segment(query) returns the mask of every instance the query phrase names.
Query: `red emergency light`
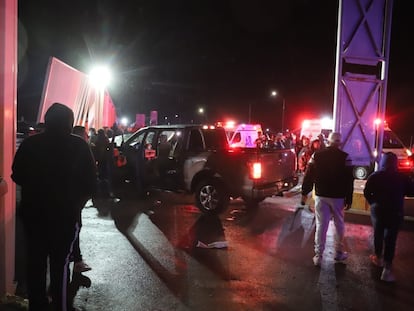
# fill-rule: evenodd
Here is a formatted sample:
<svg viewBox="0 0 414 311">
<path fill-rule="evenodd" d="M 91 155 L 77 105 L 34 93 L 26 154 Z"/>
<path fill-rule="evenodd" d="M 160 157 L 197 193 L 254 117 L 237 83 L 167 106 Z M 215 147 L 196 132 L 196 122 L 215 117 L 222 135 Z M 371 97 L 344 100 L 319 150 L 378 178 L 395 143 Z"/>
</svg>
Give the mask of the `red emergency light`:
<svg viewBox="0 0 414 311">
<path fill-rule="evenodd" d="M 403 159 L 405 160 L 400 160 L 398 163 L 399 169 L 402 170 L 407 170 L 412 169 L 414 165 L 412 160 L 408 159 Z"/>
<path fill-rule="evenodd" d="M 374 121 L 374 125 L 377 126 L 378 126 L 382 123 L 382 119 L 378 118 L 377 117 Z"/>
</svg>

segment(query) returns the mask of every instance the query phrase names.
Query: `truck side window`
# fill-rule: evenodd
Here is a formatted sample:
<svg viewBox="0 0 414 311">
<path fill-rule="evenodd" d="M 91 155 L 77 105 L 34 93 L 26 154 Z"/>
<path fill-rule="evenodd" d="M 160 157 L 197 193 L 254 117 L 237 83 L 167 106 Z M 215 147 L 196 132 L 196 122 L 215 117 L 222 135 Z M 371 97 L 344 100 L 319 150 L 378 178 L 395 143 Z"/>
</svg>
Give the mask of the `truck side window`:
<svg viewBox="0 0 414 311">
<path fill-rule="evenodd" d="M 143 133 L 140 133 L 129 142 L 129 146 L 134 148 L 136 149 L 140 148 L 139 147 L 142 143 L 145 133 L 146 132 L 141 132 Z"/>
<path fill-rule="evenodd" d="M 191 130 L 190 133 L 189 143 L 189 147 L 188 147 L 190 151 L 199 151 L 203 150 L 203 142 L 201 134 L 198 130 Z"/>
<path fill-rule="evenodd" d="M 391 131 L 384 130 L 383 147 L 383 149 L 399 149 L 404 148 L 403 144 L 401 143 L 395 134 Z"/>
<path fill-rule="evenodd" d="M 177 131 L 173 136 L 171 139 L 171 146 L 170 157 L 175 158 L 178 156 L 182 147 L 182 135 L 181 131 Z"/>
<path fill-rule="evenodd" d="M 150 131 L 148 132 L 147 133 L 147 134 L 145 138 L 145 145 L 152 144 L 150 145 L 154 145 L 154 141 L 155 133 L 154 131 Z"/>
<path fill-rule="evenodd" d="M 215 130 L 207 129 L 203 129 L 202 133 L 203 135 L 205 147 L 206 150 L 216 150 L 227 149 L 228 147 L 228 141 L 226 137 L 226 135 L 224 131 L 220 129 L 213 129 Z"/>
<path fill-rule="evenodd" d="M 172 145 L 172 139 L 174 136 L 175 132 L 171 130 L 167 131 L 168 130 L 162 130 L 160 134 L 158 139 L 157 152 L 157 156 L 161 158 L 167 158 L 170 156 Z"/>
<path fill-rule="evenodd" d="M 156 156 L 156 150 L 153 148 L 155 148 L 154 143 L 155 132 L 153 131 L 148 131 L 146 136 L 145 139 L 144 145 L 145 147 L 144 152 L 144 156 L 147 160 L 151 160 L 155 158 Z"/>
</svg>

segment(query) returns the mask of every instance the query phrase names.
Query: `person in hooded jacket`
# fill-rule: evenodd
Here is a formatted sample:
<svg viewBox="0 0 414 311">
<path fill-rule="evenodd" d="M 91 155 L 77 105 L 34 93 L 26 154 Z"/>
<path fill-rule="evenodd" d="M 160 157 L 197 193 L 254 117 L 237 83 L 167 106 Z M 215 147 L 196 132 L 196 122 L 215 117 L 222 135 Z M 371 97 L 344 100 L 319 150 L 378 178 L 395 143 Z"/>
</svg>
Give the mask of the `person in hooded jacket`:
<svg viewBox="0 0 414 311">
<path fill-rule="evenodd" d="M 374 250 L 375 254 L 370 255 L 371 262 L 376 266 L 383 267 L 381 276 L 381 280 L 388 282 L 395 282 L 395 277 L 391 269 L 394 257 L 398 233 L 404 217 L 404 196 L 414 196 L 414 188 L 413 181 L 407 176 L 397 171 L 398 159 L 396 155 L 392 152 L 388 152 L 383 155 L 380 163 L 379 170 L 373 173 L 368 178 L 364 190 L 364 196 L 370 205 L 371 220 L 374 232 Z"/>
<path fill-rule="evenodd" d="M 95 159 L 97 164 L 98 174 L 98 182 L 99 186 L 98 189 L 102 197 L 109 198 L 113 198 L 114 196 L 112 188 L 112 179 L 114 160 L 114 156 L 113 145 L 110 141 L 104 129 L 99 129 L 98 132 L 94 150 Z"/>
<path fill-rule="evenodd" d="M 64 311 L 73 309 L 72 302 L 67 290 L 69 282 L 69 263 L 73 245 L 78 234 L 80 217 L 80 209 L 87 198 L 92 196 L 95 190 L 96 170 L 94 159 L 87 143 L 81 137 L 71 134 L 74 120 L 73 111 L 65 105 L 55 102 L 47 111 L 44 117 L 45 121 L 45 132 L 25 138 L 15 155 L 12 166 L 12 178 L 15 183 L 21 186 L 21 203 L 18 216 L 22 221 L 24 227 L 27 246 L 27 273 L 29 310 L 55 310 Z M 48 261 L 50 274 L 50 295 L 52 300 L 50 306 L 47 290 L 47 269 Z"/>
</svg>

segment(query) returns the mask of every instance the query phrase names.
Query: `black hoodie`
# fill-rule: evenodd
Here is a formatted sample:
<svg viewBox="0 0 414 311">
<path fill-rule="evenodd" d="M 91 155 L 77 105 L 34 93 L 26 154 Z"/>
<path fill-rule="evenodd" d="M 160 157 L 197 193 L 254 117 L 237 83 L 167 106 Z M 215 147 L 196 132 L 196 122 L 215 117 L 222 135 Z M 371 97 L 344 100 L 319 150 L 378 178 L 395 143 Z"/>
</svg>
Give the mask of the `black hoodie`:
<svg viewBox="0 0 414 311">
<path fill-rule="evenodd" d="M 383 211 L 384 215 L 390 216 L 395 215 L 402 217 L 404 213 L 403 209 L 405 196 L 414 196 L 414 185 L 411 179 L 407 176 L 397 171 L 398 160 L 396 155 L 391 152 L 383 154 L 380 164 L 379 170 L 373 173 L 368 178 L 364 190 L 364 195 L 370 206 Z"/>
<path fill-rule="evenodd" d="M 317 151 L 313 154 L 306 170 L 302 186 L 302 194 L 305 195 L 312 191 L 314 185 L 315 187 L 315 194 L 318 196 L 332 198 L 345 198 L 345 203 L 351 205 L 353 197 L 353 183 L 352 162 L 347 153 L 339 149 L 335 144 Z"/>
<path fill-rule="evenodd" d="M 95 190 L 96 176 L 96 169 L 94 160 L 88 145 L 82 138 L 71 134 L 73 119 L 73 113 L 69 108 L 61 104 L 53 104 L 45 115 L 45 132 L 26 138 L 21 144 L 15 155 L 12 167 L 12 178 L 15 183 L 21 186 L 22 196 L 21 205 L 19 209 L 19 215 L 26 221 L 32 222 L 64 224 L 72 225 L 79 220 L 80 209 L 87 198 L 91 196 Z"/>
</svg>

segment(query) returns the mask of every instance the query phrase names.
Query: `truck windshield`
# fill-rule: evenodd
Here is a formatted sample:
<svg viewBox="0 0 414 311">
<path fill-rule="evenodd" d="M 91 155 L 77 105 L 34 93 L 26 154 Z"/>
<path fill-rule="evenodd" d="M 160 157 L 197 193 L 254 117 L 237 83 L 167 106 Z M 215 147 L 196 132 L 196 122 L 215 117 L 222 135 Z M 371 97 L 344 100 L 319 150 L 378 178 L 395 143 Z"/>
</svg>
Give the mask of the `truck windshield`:
<svg viewBox="0 0 414 311">
<path fill-rule="evenodd" d="M 383 145 L 383 149 L 395 149 L 404 148 L 403 144 L 402 143 L 396 135 L 396 134 L 391 131 L 387 130 L 385 130 L 384 133 Z"/>
</svg>

